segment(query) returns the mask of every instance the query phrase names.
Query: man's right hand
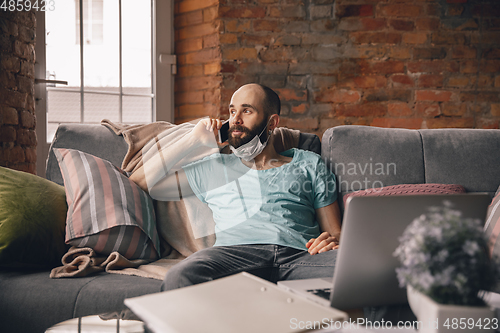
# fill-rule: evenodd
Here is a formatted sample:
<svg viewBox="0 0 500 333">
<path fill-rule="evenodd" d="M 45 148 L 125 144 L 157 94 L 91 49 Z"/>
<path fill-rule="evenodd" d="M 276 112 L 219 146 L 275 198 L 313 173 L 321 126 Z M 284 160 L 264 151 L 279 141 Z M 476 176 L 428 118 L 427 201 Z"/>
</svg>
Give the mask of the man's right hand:
<svg viewBox="0 0 500 333">
<path fill-rule="evenodd" d="M 223 148 L 229 144 L 226 142 L 218 144 L 217 140 L 217 131 L 221 128 L 222 124 L 222 120 L 213 118 L 206 118 L 200 120 L 193 129 L 191 133 L 193 139 L 197 141 L 200 145 L 206 146 L 210 148 Z"/>
<path fill-rule="evenodd" d="M 317 238 L 313 238 L 306 243 L 306 247 L 308 248 L 308 252 L 312 255 L 325 252 L 331 250 L 339 248 L 339 241 L 340 235 L 336 236 L 332 236 L 329 232 L 323 232 Z"/>
</svg>

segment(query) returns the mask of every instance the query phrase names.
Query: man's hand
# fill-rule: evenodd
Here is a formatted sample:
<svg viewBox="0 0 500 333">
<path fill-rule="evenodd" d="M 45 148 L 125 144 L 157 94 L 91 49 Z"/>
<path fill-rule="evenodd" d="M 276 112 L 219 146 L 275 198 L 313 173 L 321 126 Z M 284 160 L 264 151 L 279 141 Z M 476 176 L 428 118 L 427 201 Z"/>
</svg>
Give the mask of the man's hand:
<svg viewBox="0 0 500 333">
<path fill-rule="evenodd" d="M 331 235 L 327 232 L 323 232 L 319 237 L 313 238 L 306 243 L 306 247 L 308 248 L 308 252 L 312 255 L 325 252 L 333 249 L 337 249 L 339 246 L 339 239 L 336 237 Z"/>
<path fill-rule="evenodd" d="M 222 148 L 228 144 L 227 142 L 220 144 L 217 143 L 217 137 L 216 139 L 217 131 L 222 127 L 222 121 L 219 119 L 207 118 L 199 121 L 193 129 L 191 133 L 194 138 L 202 145 L 212 148 Z"/>
</svg>

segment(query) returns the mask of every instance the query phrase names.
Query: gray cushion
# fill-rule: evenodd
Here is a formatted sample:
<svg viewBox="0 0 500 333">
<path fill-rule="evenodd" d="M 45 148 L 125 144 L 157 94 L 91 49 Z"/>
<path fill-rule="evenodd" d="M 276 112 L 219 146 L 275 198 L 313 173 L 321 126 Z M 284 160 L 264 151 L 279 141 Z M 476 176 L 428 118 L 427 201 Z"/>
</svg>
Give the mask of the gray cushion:
<svg viewBox="0 0 500 333">
<path fill-rule="evenodd" d="M 468 129 L 437 129 L 433 130 L 420 130 L 422 137 L 425 165 L 425 179 L 427 183 L 462 184 L 468 192 L 487 192 L 493 195 L 497 189 L 500 183 L 500 130 Z"/>
<path fill-rule="evenodd" d="M 328 129 L 323 135 L 322 144 L 322 155 L 327 165 L 337 176 L 337 184 L 341 198 L 345 193 L 354 191 L 400 184 L 416 184 L 425 182 L 422 145 L 419 131 L 402 129 L 389 129 L 354 125 L 352 126 L 340 126 Z M 342 201 L 339 202 L 342 207 Z"/>
<path fill-rule="evenodd" d="M 82 151 L 109 161 L 116 166 L 120 167 L 123 159 L 127 151 L 128 147 L 122 136 L 118 136 L 112 131 L 106 127 L 99 124 L 94 125 L 86 124 L 61 124 L 57 130 L 53 141 L 50 147 L 46 171 L 46 178 L 59 184 L 64 185 L 60 170 L 52 148 L 68 148 Z"/>
</svg>

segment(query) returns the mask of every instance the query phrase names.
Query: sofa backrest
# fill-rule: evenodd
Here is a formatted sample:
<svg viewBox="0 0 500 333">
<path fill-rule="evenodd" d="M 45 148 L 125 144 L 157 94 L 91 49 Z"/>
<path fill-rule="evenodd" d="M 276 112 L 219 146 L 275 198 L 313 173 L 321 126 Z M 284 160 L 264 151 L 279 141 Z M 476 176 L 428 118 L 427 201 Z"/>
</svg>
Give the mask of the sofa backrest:
<svg viewBox="0 0 500 333">
<path fill-rule="evenodd" d="M 337 175 L 337 184 L 341 197 L 346 193 L 358 190 L 401 184 L 439 183 L 444 184 L 459 184 L 464 186 L 468 192 L 489 192 L 492 196 L 500 185 L 500 130 L 470 129 L 424 129 L 420 130 L 392 129 L 353 125 L 346 125 L 328 129 L 324 134 L 322 140 L 322 156 L 329 167 Z"/>
<path fill-rule="evenodd" d="M 52 148 L 66 148 L 79 150 L 107 160 L 117 166 L 121 166 L 123 159 L 127 153 L 128 147 L 122 136 L 116 135 L 111 129 L 99 124 L 61 124 L 58 128 L 49 150 L 49 154 L 46 167 L 46 178 L 63 186 L 63 179 L 55 156 Z M 318 136 L 310 133 L 300 133 L 299 140 L 299 148 L 312 151 L 321 154 L 321 143 Z"/>
</svg>

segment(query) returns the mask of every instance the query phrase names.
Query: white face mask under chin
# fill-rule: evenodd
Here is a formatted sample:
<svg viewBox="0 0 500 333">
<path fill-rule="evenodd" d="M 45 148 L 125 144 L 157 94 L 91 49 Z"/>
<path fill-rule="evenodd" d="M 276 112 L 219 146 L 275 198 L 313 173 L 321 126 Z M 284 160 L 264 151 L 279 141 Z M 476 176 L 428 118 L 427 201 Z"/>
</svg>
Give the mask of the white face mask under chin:
<svg viewBox="0 0 500 333">
<path fill-rule="evenodd" d="M 262 152 L 266 146 L 270 138 L 270 134 L 268 135 L 267 140 L 262 144 L 260 140 L 260 135 L 264 132 L 266 128 L 265 127 L 260 134 L 255 136 L 252 140 L 245 144 L 237 148 L 230 146 L 230 148 L 234 155 L 248 162 L 252 160 Z"/>
</svg>

